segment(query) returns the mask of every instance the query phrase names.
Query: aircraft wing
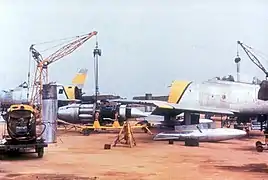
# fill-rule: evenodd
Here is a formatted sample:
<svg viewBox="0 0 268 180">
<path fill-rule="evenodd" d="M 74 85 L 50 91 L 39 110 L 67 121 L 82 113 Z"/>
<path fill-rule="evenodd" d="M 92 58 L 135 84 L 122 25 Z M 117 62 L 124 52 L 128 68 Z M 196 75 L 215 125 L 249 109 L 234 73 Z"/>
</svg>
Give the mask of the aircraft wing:
<svg viewBox="0 0 268 180">
<path fill-rule="evenodd" d="M 195 106 L 197 107 L 192 106 L 182 105 L 173 103 L 169 103 L 165 101 L 151 100 L 127 100 L 124 99 L 120 100 L 111 100 L 109 101 L 114 101 L 123 104 L 138 104 L 152 106 L 156 107 L 156 109 L 151 113 L 154 115 L 162 115 L 167 113 L 176 115 L 186 111 L 200 113 L 211 113 L 218 114 L 233 115 L 239 112 L 234 111 L 234 110 L 219 108 L 206 107 L 202 106 Z"/>
</svg>

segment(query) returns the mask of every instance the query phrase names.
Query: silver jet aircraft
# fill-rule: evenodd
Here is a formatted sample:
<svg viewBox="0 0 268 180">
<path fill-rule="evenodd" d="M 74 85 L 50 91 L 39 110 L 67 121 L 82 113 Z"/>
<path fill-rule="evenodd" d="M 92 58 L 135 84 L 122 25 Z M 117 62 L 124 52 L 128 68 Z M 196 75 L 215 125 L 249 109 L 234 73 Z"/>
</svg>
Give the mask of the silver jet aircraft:
<svg viewBox="0 0 268 180">
<path fill-rule="evenodd" d="M 58 90 L 57 88 L 58 94 L 57 93 L 59 105 L 60 106 L 64 105 L 70 102 L 75 102 L 79 100 L 79 99 L 82 95 L 82 90 L 87 74 L 88 69 L 80 69 L 73 79 L 71 85 L 63 86 L 65 85 L 58 85 Z M 0 91 L 0 108 L 3 109 L 8 108 L 13 104 L 28 104 L 30 99 L 31 95 L 32 88 L 27 86 L 29 85 L 25 82 L 13 89 Z"/>
<path fill-rule="evenodd" d="M 168 122 L 173 119 L 179 114 L 184 112 L 184 119 L 186 125 L 199 123 L 194 121 L 198 121 L 200 117 L 196 117 L 196 113 L 209 113 L 236 116 L 240 122 L 247 121 L 252 117 L 257 117 L 258 121 L 262 122 L 266 121 L 268 112 L 268 81 L 262 81 L 261 85 L 248 84 L 250 83 L 233 82 L 217 80 L 210 80 L 200 83 L 185 81 L 173 81 L 171 85 L 168 101 L 144 100 L 114 100 L 117 102 L 124 104 L 141 104 L 154 106 L 157 108 L 150 114 L 164 116 L 165 121 Z"/>
</svg>

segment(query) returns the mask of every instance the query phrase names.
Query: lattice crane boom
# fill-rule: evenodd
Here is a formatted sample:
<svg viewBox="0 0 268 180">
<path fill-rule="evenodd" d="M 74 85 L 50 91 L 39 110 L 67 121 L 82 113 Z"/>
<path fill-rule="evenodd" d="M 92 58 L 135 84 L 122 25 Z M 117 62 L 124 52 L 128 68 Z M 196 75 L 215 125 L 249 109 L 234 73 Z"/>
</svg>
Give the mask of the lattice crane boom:
<svg viewBox="0 0 268 180">
<path fill-rule="evenodd" d="M 89 39 L 95 35 L 97 35 L 97 31 L 94 31 L 90 33 L 85 35 L 80 36 L 76 36 L 77 39 L 66 45 L 62 47 L 46 58 L 44 60 L 43 58 L 39 52 L 34 48 L 34 45 L 31 45 L 30 50 L 31 53 L 33 58 L 37 63 L 37 65 L 34 77 L 33 87 L 31 95 L 30 104 L 33 105 L 40 105 L 40 108 L 42 108 L 42 102 L 41 104 L 42 97 L 42 93 L 43 83 L 47 84 L 48 82 L 48 65 L 70 54 L 74 51 Z"/>
<path fill-rule="evenodd" d="M 239 44 L 245 52 L 251 61 L 259 68 L 265 73 L 266 77 L 267 80 L 268 77 L 268 72 L 261 63 L 258 59 L 249 49 L 251 49 L 250 47 L 244 44 L 239 41 L 237 41 L 237 44 Z"/>
</svg>

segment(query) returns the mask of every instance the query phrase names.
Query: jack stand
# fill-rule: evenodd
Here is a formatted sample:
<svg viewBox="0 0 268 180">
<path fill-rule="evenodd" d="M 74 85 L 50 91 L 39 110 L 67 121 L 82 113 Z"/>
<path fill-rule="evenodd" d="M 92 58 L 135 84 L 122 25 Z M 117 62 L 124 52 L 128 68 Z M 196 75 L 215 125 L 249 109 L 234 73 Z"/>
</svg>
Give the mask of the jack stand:
<svg viewBox="0 0 268 180">
<path fill-rule="evenodd" d="M 262 143 L 261 141 L 257 141 L 255 145 L 256 145 L 256 148 L 257 152 L 263 152 L 263 150 L 267 150 L 268 148 L 268 131 L 267 127 L 264 131 L 264 141 L 266 142 Z"/>
<path fill-rule="evenodd" d="M 124 121 L 123 127 L 120 131 L 115 141 L 114 142 L 113 146 L 115 147 L 118 143 L 125 144 L 129 146 L 131 149 L 134 146 L 136 146 L 136 142 L 134 138 L 132 128 L 129 122 L 127 120 L 125 123 Z M 125 140 L 125 142 L 121 142 L 124 140 Z"/>
</svg>

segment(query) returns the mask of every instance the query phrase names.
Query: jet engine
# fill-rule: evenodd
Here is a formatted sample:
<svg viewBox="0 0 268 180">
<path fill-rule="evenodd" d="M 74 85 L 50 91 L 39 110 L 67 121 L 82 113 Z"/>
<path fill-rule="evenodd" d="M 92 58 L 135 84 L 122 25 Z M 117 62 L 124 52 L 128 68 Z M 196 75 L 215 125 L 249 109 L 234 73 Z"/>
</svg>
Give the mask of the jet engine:
<svg viewBox="0 0 268 180">
<path fill-rule="evenodd" d="M 93 121 L 93 113 L 94 109 L 93 104 L 72 104 L 58 108 L 58 118 L 62 120 L 66 121 L 70 123 L 84 123 L 88 122 Z M 146 114 L 136 108 L 132 108 L 128 107 L 125 105 L 113 105 L 115 106 L 108 105 L 104 105 L 106 106 L 101 106 L 100 111 L 100 116 L 102 121 L 104 119 L 102 118 L 107 118 L 114 119 L 116 111 L 117 112 L 119 113 L 119 121 L 123 121 L 129 118 L 135 118 L 148 116 Z"/>
</svg>

